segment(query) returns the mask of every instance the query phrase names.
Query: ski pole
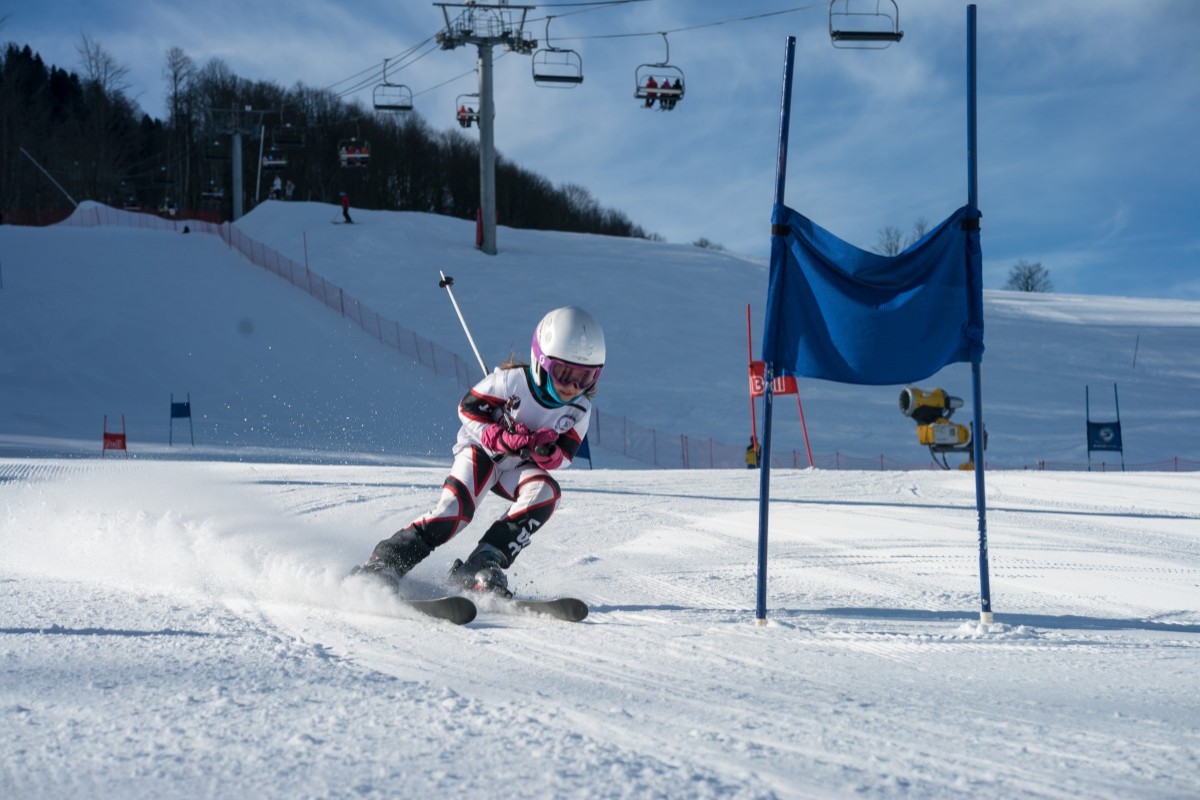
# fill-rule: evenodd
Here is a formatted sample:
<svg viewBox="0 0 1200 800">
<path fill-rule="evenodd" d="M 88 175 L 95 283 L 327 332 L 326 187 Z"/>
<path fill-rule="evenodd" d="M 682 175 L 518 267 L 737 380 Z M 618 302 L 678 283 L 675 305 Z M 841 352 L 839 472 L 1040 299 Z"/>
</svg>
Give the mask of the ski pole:
<svg viewBox="0 0 1200 800">
<path fill-rule="evenodd" d="M 445 275 L 443 271 L 439 270 L 440 279 L 439 287 L 445 288 L 471 346 L 485 377 L 490 374 L 476 346 L 460 309 L 455 299 L 451 288 L 453 284 L 453 278 Z"/>
</svg>

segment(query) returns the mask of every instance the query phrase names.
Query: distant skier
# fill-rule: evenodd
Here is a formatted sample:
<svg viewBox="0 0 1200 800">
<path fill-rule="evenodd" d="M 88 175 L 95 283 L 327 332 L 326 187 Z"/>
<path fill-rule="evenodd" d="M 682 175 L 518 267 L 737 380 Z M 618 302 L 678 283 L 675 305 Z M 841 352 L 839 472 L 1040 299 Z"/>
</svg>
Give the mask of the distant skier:
<svg viewBox="0 0 1200 800">
<path fill-rule="evenodd" d="M 449 541 L 471 522 L 478 506 L 489 490 L 512 502 L 505 513 L 489 527 L 465 562 L 456 560 L 448 578 L 452 585 L 511 597 L 504 572 L 556 510 L 561 488 L 549 472 L 569 466 L 588 430 L 592 398 L 606 358 L 604 334 L 594 317 L 578 307 L 568 306 L 548 312 L 535 328 L 531 348 L 532 367 L 518 361 L 515 355 L 474 386 L 461 400 L 457 411 L 462 424 L 453 450 L 455 458 L 435 509 L 377 544 L 367 563 L 354 571 L 379 576 L 394 584 L 435 549 Z"/>
<path fill-rule="evenodd" d="M 353 221 L 349 215 L 350 201 L 348 195 L 344 192 L 340 192 L 341 207 L 344 220 L 345 223 L 352 223 Z"/>
</svg>

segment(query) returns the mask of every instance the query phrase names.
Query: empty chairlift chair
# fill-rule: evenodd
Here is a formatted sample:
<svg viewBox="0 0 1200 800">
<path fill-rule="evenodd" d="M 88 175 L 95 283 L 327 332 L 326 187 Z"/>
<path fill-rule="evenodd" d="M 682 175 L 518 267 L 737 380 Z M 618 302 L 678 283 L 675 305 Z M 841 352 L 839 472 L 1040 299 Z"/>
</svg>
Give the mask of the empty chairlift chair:
<svg viewBox="0 0 1200 800">
<path fill-rule="evenodd" d="M 829 11 L 829 34 L 834 47 L 853 49 L 883 49 L 902 39 L 903 33 L 899 27 L 899 12 L 895 0 L 831 0 Z"/>
<path fill-rule="evenodd" d="M 388 113 L 400 113 L 413 111 L 413 95 L 411 89 L 405 85 L 389 83 L 387 77 L 387 59 L 385 59 L 383 70 L 383 81 L 374 87 L 373 94 L 373 106 L 376 111 Z"/>
<path fill-rule="evenodd" d="M 582 63 L 580 55 L 574 50 L 551 46 L 549 36 L 549 24 L 552 17 L 547 17 L 545 47 L 534 51 L 532 58 L 532 74 L 535 85 L 550 88 L 573 88 L 583 82 Z"/>
</svg>

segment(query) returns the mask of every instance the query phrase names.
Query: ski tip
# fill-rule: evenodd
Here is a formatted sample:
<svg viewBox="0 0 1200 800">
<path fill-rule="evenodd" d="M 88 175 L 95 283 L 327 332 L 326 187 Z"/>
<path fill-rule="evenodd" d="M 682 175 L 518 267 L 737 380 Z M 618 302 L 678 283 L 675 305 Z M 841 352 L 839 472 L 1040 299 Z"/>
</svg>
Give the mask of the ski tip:
<svg viewBox="0 0 1200 800">
<path fill-rule="evenodd" d="M 513 600 L 517 607 L 527 612 L 549 616 L 566 622 L 580 622 L 588 616 L 589 608 L 585 602 L 576 598 L 558 598 L 551 600 Z"/>
<path fill-rule="evenodd" d="M 428 616 L 447 621 L 457 625 L 464 625 L 474 620 L 477 614 L 477 608 L 471 600 L 458 596 L 447 596 L 428 600 L 421 600 L 405 601 L 407 605 Z"/>
<path fill-rule="evenodd" d="M 589 607 L 584 601 L 574 598 L 564 598 L 562 604 L 565 615 L 564 620 L 575 622 L 581 621 L 587 617 L 589 613 Z"/>
</svg>

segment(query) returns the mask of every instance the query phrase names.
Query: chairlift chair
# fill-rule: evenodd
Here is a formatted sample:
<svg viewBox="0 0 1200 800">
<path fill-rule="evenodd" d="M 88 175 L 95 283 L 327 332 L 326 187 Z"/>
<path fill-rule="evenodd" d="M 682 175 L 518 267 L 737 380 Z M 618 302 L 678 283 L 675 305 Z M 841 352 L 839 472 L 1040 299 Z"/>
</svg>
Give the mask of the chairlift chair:
<svg viewBox="0 0 1200 800">
<path fill-rule="evenodd" d="M 384 59 L 383 76 L 382 82 L 374 87 L 373 94 L 373 104 L 376 111 L 391 113 L 409 112 L 413 110 L 413 95 L 411 89 L 405 85 L 388 83 L 386 71 L 388 59 Z"/>
<path fill-rule="evenodd" d="M 573 88 L 583 82 L 582 63 L 580 55 L 572 49 L 555 47 L 550 44 L 549 25 L 553 17 L 547 17 L 545 47 L 534 52 L 532 56 L 532 74 L 535 85 L 550 88 Z"/>
<path fill-rule="evenodd" d="M 666 58 L 663 62 L 638 65 L 635 71 L 635 99 L 642 101 L 644 107 L 652 108 L 657 100 L 660 110 L 672 110 L 677 102 L 684 97 L 685 81 L 683 70 L 669 63 L 669 44 L 666 33 L 662 33 L 666 47 Z"/>
<path fill-rule="evenodd" d="M 351 137 L 338 142 L 338 154 L 340 166 L 344 168 L 364 168 L 368 165 L 370 158 L 370 144 L 365 140 L 361 140 L 356 137 Z"/>
<path fill-rule="evenodd" d="M 532 74 L 535 85 L 548 88 L 573 88 L 583 82 L 581 57 L 573 50 L 553 48 L 536 50 L 532 58 Z"/>
<path fill-rule="evenodd" d="M 275 127 L 272 131 L 272 145 L 275 150 L 291 150 L 302 149 L 304 145 L 304 135 L 302 130 L 288 123 L 283 125 Z"/>
<path fill-rule="evenodd" d="M 408 112 L 413 110 L 413 97 L 411 89 L 404 85 L 382 83 L 374 87 L 373 94 L 374 109 L 377 111 L 393 113 L 398 112 Z"/>
<path fill-rule="evenodd" d="M 469 128 L 472 123 L 478 124 L 480 117 L 478 106 L 479 93 L 471 93 L 469 94 L 462 94 L 457 97 L 455 103 L 455 111 L 456 119 L 463 128 Z"/>
<path fill-rule="evenodd" d="M 267 170 L 280 170 L 285 169 L 288 165 L 288 158 L 286 153 L 280 149 L 273 146 L 265 150 L 262 157 L 262 167 Z"/>
<path fill-rule="evenodd" d="M 849 49 L 885 49 L 893 43 L 901 41 L 903 34 L 899 27 L 899 11 L 895 0 L 831 0 L 829 11 L 829 34 L 834 47 Z"/>
</svg>

